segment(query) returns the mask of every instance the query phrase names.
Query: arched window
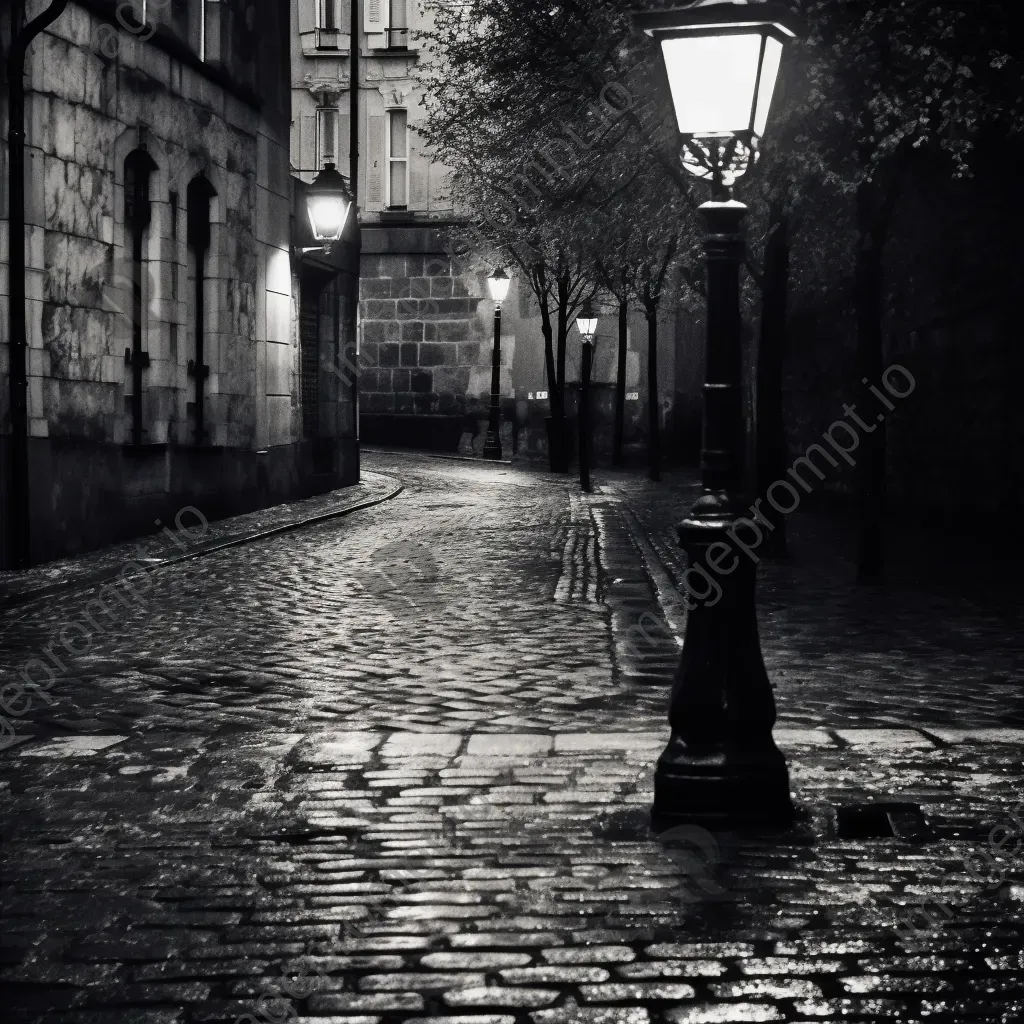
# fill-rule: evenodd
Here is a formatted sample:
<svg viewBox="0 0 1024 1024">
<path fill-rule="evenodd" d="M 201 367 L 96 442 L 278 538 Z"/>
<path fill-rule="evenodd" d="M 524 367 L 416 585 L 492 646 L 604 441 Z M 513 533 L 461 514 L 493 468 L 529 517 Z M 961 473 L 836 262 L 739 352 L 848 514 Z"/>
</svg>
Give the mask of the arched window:
<svg viewBox="0 0 1024 1024">
<path fill-rule="evenodd" d="M 151 221 L 149 182 L 156 165 L 145 149 L 139 148 L 129 154 L 124 163 L 124 220 L 126 235 L 126 248 L 130 251 L 131 345 L 125 352 L 125 360 L 132 372 L 131 412 L 132 416 L 132 445 L 142 445 L 143 435 L 143 372 L 149 365 L 149 355 L 143 349 L 143 340 L 146 330 L 145 320 L 149 297 L 144 293 L 146 277 L 144 270 L 145 237 Z"/>
<path fill-rule="evenodd" d="M 194 358 L 189 360 L 188 371 L 195 381 L 194 421 L 195 425 L 195 444 L 202 444 L 206 436 L 205 419 L 205 382 L 210 370 L 205 361 L 205 298 L 208 256 L 211 238 L 211 199 L 218 194 L 205 176 L 199 174 L 189 182 L 186 195 L 187 223 L 188 270 L 193 287 L 189 318 L 194 339 Z"/>
</svg>

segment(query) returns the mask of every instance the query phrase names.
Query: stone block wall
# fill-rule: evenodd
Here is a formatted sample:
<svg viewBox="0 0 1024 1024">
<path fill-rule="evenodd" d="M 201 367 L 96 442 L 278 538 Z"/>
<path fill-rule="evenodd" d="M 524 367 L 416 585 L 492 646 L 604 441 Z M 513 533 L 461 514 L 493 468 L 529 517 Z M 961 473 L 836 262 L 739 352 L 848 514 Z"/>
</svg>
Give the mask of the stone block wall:
<svg viewBox="0 0 1024 1024">
<path fill-rule="evenodd" d="M 380 416 L 475 417 L 485 415 L 490 391 L 493 305 L 486 295 L 484 272 L 458 272 L 446 255 L 382 253 L 363 256 L 361 264 L 361 297 L 360 410 L 364 422 Z M 502 333 L 502 392 L 507 395 L 512 390 L 511 367 L 514 354 L 514 335 Z"/>
</svg>

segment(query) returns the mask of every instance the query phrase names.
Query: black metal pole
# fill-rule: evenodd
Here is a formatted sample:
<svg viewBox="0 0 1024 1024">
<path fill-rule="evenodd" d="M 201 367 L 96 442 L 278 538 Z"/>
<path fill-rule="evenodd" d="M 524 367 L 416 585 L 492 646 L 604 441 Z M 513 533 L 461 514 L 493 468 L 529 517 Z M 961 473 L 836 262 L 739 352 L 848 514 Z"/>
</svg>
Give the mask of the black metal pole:
<svg viewBox="0 0 1024 1024">
<path fill-rule="evenodd" d="M 31 565 L 30 544 L 28 450 L 26 286 L 25 277 L 25 101 L 24 74 L 27 49 L 33 39 L 58 17 L 66 8 L 68 0 L 53 0 L 50 6 L 13 37 L 8 58 L 9 230 L 9 394 L 11 429 L 10 475 L 8 497 L 10 560 L 12 568 L 23 569 Z"/>
<path fill-rule="evenodd" d="M 590 383 L 592 365 L 593 341 L 584 341 L 582 347 L 582 357 L 580 403 L 578 414 L 578 435 L 580 482 L 581 490 L 587 493 L 591 492 L 590 465 Z"/>
<path fill-rule="evenodd" d="M 613 464 L 617 466 L 622 465 L 623 459 L 626 380 L 628 346 L 628 307 L 626 299 L 619 302 L 618 315 L 618 342 L 613 451 Z"/>
<path fill-rule="evenodd" d="M 661 426 L 659 400 L 657 312 L 657 307 L 648 303 L 646 313 L 648 340 L 648 429 L 649 433 L 648 464 L 648 476 L 653 481 L 660 481 L 661 455 Z"/>
<path fill-rule="evenodd" d="M 741 496 L 741 474 L 744 446 L 741 381 L 741 326 L 739 300 L 739 270 L 743 252 L 742 223 L 747 207 L 732 201 L 713 201 L 700 207 L 706 221 L 707 291 L 708 320 L 701 469 L 704 493 L 678 528 L 679 541 L 689 557 L 686 592 L 688 615 L 683 651 L 672 693 L 669 717 L 672 737 L 657 764 L 652 815 L 656 829 L 684 823 L 723 828 L 788 824 L 793 817 L 786 763 L 772 736 L 776 710 L 759 643 L 754 597 L 755 561 L 740 545 L 756 541 L 748 505 Z M 748 524 L 739 522 L 746 508 Z"/>
<path fill-rule="evenodd" d="M 350 114 L 350 190 L 353 202 L 353 212 L 358 193 L 359 94 L 359 67 L 361 28 L 360 7 L 359 0 L 351 0 L 350 35 L 350 48 L 349 52 L 350 68 L 349 110 Z"/>
<path fill-rule="evenodd" d="M 494 321 L 494 340 L 492 350 L 492 369 L 488 428 L 483 451 L 483 457 L 489 459 L 501 459 L 502 453 L 500 438 L 500 367 L 501 303 L 496 301 Z"/>
<path fill-rule="evenodd" d="M 361 252 L 361 228 L 358 212 L 359 128 L 359 67 L 361 32 L 361 10 L 359 0 L 351 0 L 350 35 L 350 82 L 349 99 L 350 121 L 350 190 L 352 198 L 351 215 L 353 222 L 353 248 L 350 266 L 350 291 L 348 305 L 350 360 L 352 431 L 355 438 L 356 480 L 360 477 L 359 461 L 358 384 L 358 373 L 357 342 Z"/>
</svg>

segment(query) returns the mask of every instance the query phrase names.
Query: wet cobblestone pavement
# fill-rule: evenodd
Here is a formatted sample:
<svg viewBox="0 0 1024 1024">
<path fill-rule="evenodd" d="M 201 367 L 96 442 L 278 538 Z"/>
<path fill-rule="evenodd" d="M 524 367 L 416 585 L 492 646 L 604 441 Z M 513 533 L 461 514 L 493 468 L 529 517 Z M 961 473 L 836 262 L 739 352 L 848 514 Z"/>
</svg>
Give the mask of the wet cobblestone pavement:
<svg viewBox="0 0 1024 1024">
<path fill-rule="evenodd" d="M 853 587 L 855 542 L 850 525 L 820 513 L 791 516 L 789 559 L 762 559 L 758 567 L 758 612 L 762 649 L 781 718 L 809 724 L 884 725 L 917 722 L 1024 724 L 1024 604 L 1020 596 L 1020 578 L 985 560 L 1005 563 L 1016 551 L 989 552 L 987 544 L 974 561 L 974 552 L 927 545 L 926 538 L 896 534 L 890 545 L 890 583 L 884 587 Z M 660 484 L 621 474 L 604 474 L 602 493 L 623 501 L 674 586 L 681 590 L 686 561 L 676 539 L 675 524 L 700 490 L 689 474 L 669 472 Z"/>
<path fill-rule="evenodd" d="M 1002 595 L 897 585 L 865 595 L 846 585 L 841 561 L 811 560 L 798 527 L 795 559 L 761 568 L 764 651 L 781 713 L 777 737 L 807 819 L 785 835 L 755 838 L 679 834 L 670 844 L 649 835 L 646 816 L 683 612 L 670 584 L 682 567 L 669 540 L 685 477 L 656 491 L 629 476 L 598 475 L 599 492 L 582 498 L 571 481 L 517 468 L 383 455 L 366 457 L 366 468 L 403 481 L 402 494 L 352 515 L 153 570 L 132 591 L 60 593 L 1 613 L 4 679 L 49 648 L 63 663 L 41 691 L 4 692 L 17 737 L 2 757 L 3 854 L 0 968 L 5 1021 L 62 1024 L 332 1021 L 350 1024 L 663 1024 L 756 1021 L 1019 1021 L 1023 975 L 1021 623 Z M 837 807 L 873 800 L 919 804 L 932 831 L 872 840 L 839 833 Z M 904 915 L 927 908 L 937 924 L 926 937 L 896 927 Z"/>
<path fill-rule="evenodd" d="M 6 774 L 3 975 L 11 1021 L 212 1021 L 304 1019 L 387 1022 L 734 1021 L 858 1020 L 1017 1021 L 1024 978 L 1019 750 L 1024 731 L 991 734 L 791 730 L 778 733 L 809 821 L 781 837 L 656 842 L 646 830 L 652 763 L 664 739 L 660 733 L 495 734 L 344 732 L 254 734 L 243 739 L 164 736 L 81 738 L 21 747 Z M 928 842 L 838 839 L 832 813 L 854 795 L 919 802 L 935 831 Z M 896 926 L 909 907 L 924 904 L 942 924 L 931 935 L 908 935 Z"/>
</svg>

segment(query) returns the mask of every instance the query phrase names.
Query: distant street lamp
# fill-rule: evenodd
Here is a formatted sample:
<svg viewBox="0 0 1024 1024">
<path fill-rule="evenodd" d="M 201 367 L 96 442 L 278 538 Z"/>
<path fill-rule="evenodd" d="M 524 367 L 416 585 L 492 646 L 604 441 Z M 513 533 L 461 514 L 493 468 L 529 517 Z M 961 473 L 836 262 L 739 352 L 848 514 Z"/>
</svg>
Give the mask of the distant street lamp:
<svg viewBox="0 0 1024 1024">
<path fill-rule="evenodd" d="M 502 268 L 498 268 L 488 279 L 488 288 L 495 305 L 494 322 L 494 338 L 492 352 L 492 370 L 488 428 L 483 451 L 483 458 L 500 460 L 502 456 L 500 436 L 500 371 L 501 305 L 507 295 L 510 285 L 510 279 Z"/>
<path fill-rule="evenodd" d="M 338 172 L 333 162 L 327 162 L 306 189 L 305 200 L 314 239 L 324 243 L 324 252 L 330 252 L 331 244 L 341 238 L 353 200 L 345 177 Z"/>
<path fill-rule="evenodd" d="M 580 481 L 581 490 L 587 493 L 591 492 L 590 470 L 590 382 L 592 367 L 594 339 L 597 325 L 597 318 L 588 301 L 575 321 L 582 340 L 582 357 L 580 403 L 578 418 L 578 434 Z"/>
<path fill-rule="evenodd" d="M 745 447 L 741 370 L 740 264 L 744 247 L 741 224 L 747 208 L 730 197 L 729 188 L 755 161 L 758 141 L 765 128 L 784 43 L 796 35 L 796 21 L 785 5 L 767 0 L 701 0 L 682 8 L 634 14 L 634 25 L 659 41 L 683 147 L 682 163 L 689 172 L 712 181 L 712 201 L 700 206 L 706 222 L 707 329 L 701 473 L 704 492 L 678 527 L 679 542 L 689 556 L 689 571 L 703 581 L 688 591 L 686 636 L 669 709 L 671 738 L 657 765 L 652 815 L 656 829 L 686 822 L 711 827 L 787 824 L 793 817 L 787 766 L 772 737 L 776 710 L 759 643 L 755 605 L 754 558 L 738 551 L 745 530 L 749 541 L 758 527 L 743 515 L 750 503 L 742 497 L 742 466 Z"/>
</svg>

